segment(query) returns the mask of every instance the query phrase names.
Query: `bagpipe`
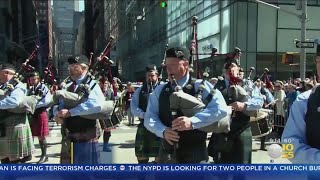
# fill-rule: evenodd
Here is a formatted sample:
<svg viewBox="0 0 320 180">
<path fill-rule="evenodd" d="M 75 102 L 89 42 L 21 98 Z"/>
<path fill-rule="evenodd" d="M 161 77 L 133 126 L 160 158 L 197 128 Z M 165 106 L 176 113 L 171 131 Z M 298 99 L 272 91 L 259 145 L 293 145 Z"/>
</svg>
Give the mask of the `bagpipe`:
<svg viewBox="0 0 320 180">
<path fill-rule="evenodd" d="M 268 89 L 273 88 L 273 86 L 270 80 L 269 79 L 269 74 L 268 76 L 269 69 L 268 68 L 264 68 L 264 72 L 263 73 L 260 77 L 259 79 L 263 80 L 262 79 L 262 77 L 265 84 L 266 84 L 266 88 Z"/>
<path fill-rule="evenodd" d="M 193 16 L 192 21 L 193 21 L 192 25 L 193 25 L 192 37 L 190 49 L 189 48 L 190 54 L 190 61 L 189 59 L 190 71 L 192 73 L 194 73 L 194 61 L 196 61 L 196 67 L 197 71 L 196 75 L 197 79 L 200 79 L 201 77 L 201 72 L 199 63 L 199 59 L 198 48 L 197 31 L 197 20 L 198 20 L 197 16 Z"/>
<path fill-rule="evenodd" d="M 228 67 L 227 72 L 228 70 L 229 80 L 229 88 L 227 88 L 227 97 L 233 102 L 237 102 L 235 101 L 242 102 L 247 102 L 250 98 L 250 94 L 244 89 L 243 85 L 244 79 L 240 78 L 238 69 L 239 70 L 238 66 L 240 65 L 241 50 L 239 48 L 235 47 L 234 51 L 230 53 L 224 54 L 218 54 L 221 55 L 225 55 L 226 57 L 226 62 L 225 66 Z M 255 109 L 254 111 L 250 110 L 241 111 L 246 115 L 251 117 L 255 117 L 257 115 L 257 111 Z M 247 79 L 247 83 L 249 83 L 251 75 L 254 70 L 254 68 L 250 68 L 250 70 L 249 75 Z M 233 111 L 232 116 L 236 115 L 235 114 L 235 111 Z"/>
<path fill-rule="evenodd" d="M 58 87 L 57 86 L 57 81 L 55 77 L 55 75 L 57 71 L 55 67 L 53 65 L 53 61 L 51 56 L 49 56 L 48 61 L 47 67 L 44 70 L 44 76 L 41 81 L 42 84 L 46 84 L 50 90 L 51 89 L 53 90 L 51 91 L 56 91 Z"/>
<path fill-rule="evenodd" d="M 39 76 L 39 82 L 38 80 L 37 84 L 32 84 L 31 86 L 30 79 L 27 79 L 28 92 L 28 96 L 36 96 L 40 98 L 39 101 L 41 101 L 48 93 L 52 93 L 50 92 L 50 88 L 52 91 L 56 91 L 57 86 L 56 85 L 57 81 L 55 78 L 55 73 L 56 69 L 53 67 L 52 58 L 50 55 L 48 58 L 48 63 L 46 67 L 44 69 L 44 74 L 42 78 L 40 80 L 40 74 L 37 74 L 37 72 L 31 72 L 31 74 L 29 74 L 29 77 L 35 76 Z M 36 73 L 34 74 L 32 76 L 32 73 Z"/>
<path fill-rule="evenodd" d="M 113 62 L 106 56 L 110 51 L 113 45 L 114 38 L 115 37 L 111 36 L 108 43 L 107 43 L 106 47 L 97 59 L 95 63 L 92 62 L 93 53 L 90 54 L 89 64 L 89 68 L 85 77 L 81 82 L 75 92 L 70 92 L 65 89 L 55 91 L 52 100 L 51 105 L 58 105 L 61 99 L 64 103 L 64 108 L 69 109 L 73 108 L 87 100 L 90 94 L 91 90 L 97 85 L 99 81 L 105 77 L 106 71 L 104 70 L 108 70 L 111 81 L 114 87 L 110 66 Z M 112 100 L 108 100 L 103 102 L 101 112 L 88 115 L 82 115 L 80 116 L 87 119 L 96 120 L 96 119 L 103 120 L 108 120 L 114 118 L 118 118 L 118 114 L 116 111 L 114 102 Z M 71 78 L 67 77 L 64 81 L 64 83 L 70 82 Z M 80 57 L 75 57 L 78 58 Z"/>
<path fill-rule="evenodd" d="M 160 84 L 163 78 L 163 73 L 165 66 L 166 55 L 166 51 L 168 48 L 168 44 L 166 44 L 164 51 L 164 55 L 163 60 L 160 66 L 160 73 L 158 77 L 158 84 Z"/>
<path fill-rule="evenodd" d="M 205 82 L 209 76 L 209 72 L 204 72 L 202 76 L 202 80 L 197 91 L 196 92 L 195 96 L 193 96 L 183 92 L 180 86 L 180 90 L 176 89 L 174 93 L 170 95 L 169 100 L 170 98 L 170 108 L 172 112 L 180 111 L 184 116 L 191 117 L 204 110 L 213 97 L 216 91 L 215 89 L 212 89 L 207 97 L 203 102 L 202 98 L 203 90 L 205 90 Z M 215 132 L 213 133 L 230 132 L 231 107 L 227 109 L 227 116 L 226 116 L 220 120 L 198 130 L 206 132 Z M 190 75 L 194 73 L 193 66 L 193 56 L 198 55 L 197 50 L 196 30 L 197 20 L 196 15 L 193 19 L 193 39 L 191 43 L 190 54 L 190 61 L 189 59 L 190 70 L 189 68 Z M 209 55 L 217 56 L 217 50 L 215 47 Z M 200 67 L 197 63 L 197 77 L 200 77 Z M 174 77 L 170 78 L 174 81 Z M 186 88 L 192 88 L 191 86 Z M 228 55 L 230 54 L 225 54 Z M 189 86 L 191 85 L 186 85 Z"/>
<path fill-rule="evenodd" d="M 204 110 L 206 106 L 199 97 L 195 96 L 193 96 L 184 92 L 183 91 L 181 86 L 179 86 L 174 76 L 170 75 L 172 82 L 172 86 L 174 86 L 174 92 L 169 96 L 170 106 L 171 116 L 173 120 L 179 117 L 180 113 L 187 117 L 191 117 Z M 210 132 L 219 133 L 224 132 L 226 133 L 230 131 L 230 127 L 231 107 L 230 109 L 227 116 L 217 122 L 211 124 L 205 127 L 197 129 L 206 133 Z M 168 163 L 177 163 L 177 150 L 179 147 L 179 143 L 174 141 L 173 148 L 169 143 L 165 141 L 164 140 L 163 145 L 165 149 L 170 150 L 170 152 L 166 158 L 165 162 Z M 171 150 L 172 147 L 172 152 Z"/>
<path fill-rule="evenodd" d="M 243 78 L 243 82 L 242 85 L 244 89 L 245 87 L 245 90 L 251 94 L 252 90 L 253 92 L 254 86 L 254 85 L 251 79 L 251 74 L 252 76 L 253 71 L 255 71 L 255 68 L 254 67 L 250 67 L 249 73 L 247 78 L 245 78 L 247 79 Z"/>
<path fill-rule="evenodd" d="M 35 57 L 37 52 L 40 46 L 36 46 L 36 47 L 31 54 L 25 61 L 21 66 L 20 68 L 9 81 L 7 85 L 3 88 L 0 89 L 0 100 L 2 100 L 11 94 L 11 93 L 19 83 L 23 81 L 27 73 L 34 70 L 35 68 L 30 65 L 30 61 Z M 8 112 L 15 113 L 24 113 L 28 112 L 33 114 L 36 108 L 36 105 L 41 97 L 37 96 L 38 95 L 35 95 L 31 96 L 24 96 L 22 102 L 16 107 L 11 109 L 7 109 Z"/>
</svg>

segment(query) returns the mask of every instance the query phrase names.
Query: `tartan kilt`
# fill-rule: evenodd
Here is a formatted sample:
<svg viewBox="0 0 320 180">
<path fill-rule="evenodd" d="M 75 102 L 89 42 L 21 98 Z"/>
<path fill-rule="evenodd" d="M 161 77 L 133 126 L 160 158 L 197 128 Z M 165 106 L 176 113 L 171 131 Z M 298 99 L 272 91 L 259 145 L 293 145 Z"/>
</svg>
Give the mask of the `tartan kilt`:
<svg viewBox="0 0 320 180">
<path fill-rule="evenodd" d="M 90 140 L 86 142 L 81 142 L 79 143 L 75 142 L 71 142 L 71 140 L 65 136 L 62 139 L 61 151 L 60 160 L 60 164 L 69 164 L 73 163 L 78 164 L 97 164 L 99 163 L 99 159 L 100 157 L 97 149 L 98 143 L 97 139 Z M 71 162 L 71 146 L 73 146 L 73 162 Z"/>
<path fill-rule="evenodd" d="M 158 157 L 160 145 L 160 138 L 145 128 L 143 122 L 138 125 L 135 142 L 135 153 L 136 157 Z"/>
<path fill-rule="evenodd" d="M 218 143 L 216 145 L 215 141 L 218 141 L 218 138 L 224 138 L 223 134 L 212 134 L 209 145 L 208 147 L 209 155 L 212 156 L 216 164 L 251 164 L 252 160 L 252 137 L 251 126 L 247 128 L 231 141 L 231 143 L 228 147 L 227 145 L 224 150 L 215 150 L 217 145 L 220 146 L 222 145 Z M 211 142 L 212 144 L 211 146 L 210 144 Z"/>
<path fill-rule="evenodd" d="M 180 147 L 176 149 L 176 154 L 174 151 L 174 147 L 168 144 L 168 143 L 165 139 L 161 139 L 161 145 L 159 153 L 159 163 L 162 164 L 177 164 L 175 163 L 182 164 L 192 164 L 205 163 L 209 160 L 208 155 L 207 149 L 205 141 L 200 141 L 195 145 L 187 147 L 183 147 L 179 146 Z"/>
<path fill-rule="evenodd" d="M 34 151 L 34 145 L 28 119 L 26 114 L 16 114 L 12 113 L 2 119 L 4 120 L 0 122 L 5 124 L 5 133 L 6 131 L 5 137 L 0 137 L 0 158 L 3 159 L 8 157 L 11 160 L 15 160 L 20 159 L 24 157 L 32 155 Z"/>
<path fill-rule="evenodd" d="M 49 134 L 48 116 L 46 110 L 44 110 L 42 111 L 36 112 L 35 114 L 31 116 L 32 120 L 30 125 L 32 133 L 33 136 L 42 137 L 48 136 Z"/>
<path fill-rule="evenodd" d="M 71 142 L 63 132 L 62 135 L 63 133 L 61 143 L 60 162 L 60 164 L 70 164 L 71 162 Z M 60 130 L 65 131 L 65 129 L 63 130 L 61 130 L 65 127 L 61 127 L 62 129 Z"/>
<path fill-rule="evenodd" d="M 90 143 L 97 143 L 97 141 L 100 137 L 102 135 L 103 131 L 101 128 L 99 120 L 96 120 L 96 125 L 95 129 L 90 129 L 90 133 L 80 133 L 70 134 L 65 126 L 65 124 L 62 125 L 61 130 L 62 137 L 61 144 L 61 148 L 60 163 L 63 164 L 70 164 L 71 162 L 71 142 L 74 141 L 80 141 Z M 93 164 L 97 164 L 99 159 L 99 155 L 95 144 L 91 144 L 93 145 L 91 150 L 89 151 L 88 152 L 87 156 L 88 156 L 85 161 L 85 163 Z M 78 153 L 74 155 L 74 163 L 82 163 L 81 158 L 77 158 L 77 157 L 81 157 L 81 153 L 83 153 L 83 151 L 78 151 Z M 79 147 L 77 144 L 76 148 L 74 145 L 74 149 Z M 89 147 L 87 146 L 83 146 L 87 148 Z"/>
</svg>

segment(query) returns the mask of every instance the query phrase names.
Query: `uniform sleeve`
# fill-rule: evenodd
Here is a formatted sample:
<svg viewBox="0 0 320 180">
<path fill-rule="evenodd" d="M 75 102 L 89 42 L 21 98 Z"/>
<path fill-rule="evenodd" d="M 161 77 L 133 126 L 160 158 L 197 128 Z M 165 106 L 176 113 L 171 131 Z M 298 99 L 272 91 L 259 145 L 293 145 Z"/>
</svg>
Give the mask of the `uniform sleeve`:
<svg viewBox="0 0 320 180">
<path fill-rule="evenodd" d="M 244 102 L 247 106 L 246 110 L 250 110 L 249 111 L 253 110 L 257 110 L 262 108 L 264 101 L 259 89 L 256 87 L 254 87 L 253 92 L 252 90 L 251 96 L 248 100 L 247 102 Z"/>
<path fill-rule="evenodd" d="M 130 107 L 131 111 L 134 116 L 138 116 L 138 117 L 143 119 L 144 117 L 145 112 L 141 111 L 143 110 L 139 108 L 139 95 L 142 88 L 143 87 L 139 87 L 135 92 L 132 97 L 132 102 L 131 100 Z"/>
<path fill-rule="evenodd" d="M 99 86 L 98 85 L 94 85 L 96 86 L 91 90 L 87 100 L 84 102 L 69 110 L 71 116 L 88 115 L 91 114 L 98 113 L 100 112 L 102 108 L 102 104 L 104 100 L 104 96 Z M 94 82 L 90 85 L 92 86 L 95 82 Z"/>
<path fill-rule="evenodd" d="M 59 111 L 58 106 L 59 105 L 55 105 L 51 108 L 54 108 L 52 110 L 54 118 L 55 117 L 58 115 L 58 109 Z"/>
<path fill-rule="evenodd" d="M 270 91 L 267 89 L 266 90 L 266 100 L 268 104 L 274 102 L 274 98 Z"/>
<path fill-rule="evenodd" d="M 254 84 L 251 80 L 245 79 L 244 84 L 244 88 L 247 92 L 251 92 L 253 90 L 254 86 Z"/>
<path fill-rule="evenodd" d="M 158 85 L 154 91 L 149 96 L 148 104 L 144 119 L 144 126 L 150 131 L 155 134 L 159 137 L 163 138 L 163 133 L 164 131 L 167 127 L 160 121 L 159 114 L 159 99 L 160 93 L 164 85 Z"/>
<path fill-rule="evenodd" d="M 46 87 L 48 86 L 42 85 L 43 87 L 43 93 L 44 97 L 40 100 L 42 101 L 39 101 L 36 107 L 37 108 L 45 107 L 46 106 L 50 103 L 52 98 L 52 94 L 51 94 L 49 89 Z"/>
<path fill-rule="evenodd" d="M 193 129 L 197 129 L 203 127 L 204 127 L 220 120 L 226 116 L 227 114 L 227 105 L 220 91 L 216 89 L 215 91 L 216 91 L 211 100 L 208 104 L 205 109 L 191 117 L 191 121 L 192 123 Z M 209 93 L 213 87 L 211 83 L 205 81 L 205 88 L 202 93 L 202 99 L 204 100 L 209 94 Z M 195 87 L 196 91 L 199 88 L 200 82 L 196 82 Z"/>
<path fill-rule="evenodd" d="M 26 95 L 26 91 L 20 86 L 18 86 L 11 92 L 12 93 L 0 101 L 0 109 L 10 109 L 18 107 L 21 102 L 22 104 L 23 99 Z"/>
<path fill-rule="evenodd" d="M 320 150 L 311 147 L 307 144 L 306 135 L 306 130 L 305 117 L 307 110 L 307 100 L 309 96 L 311 91 L 302 94 L 298 96 L 297 100 L 292 104 L 288 120 L 283 133 L 282 138 L 282 143 L 289 143 L 293 144 L 294 149 L 293 150 L 294 154 L 294 158 L 292 159 L 288 159 L 293 163 L 303 163 L 318 164 L 320 161 Z M 307 98 L 306 96 L 302 95 L 307 95 Z"/>
</svg>

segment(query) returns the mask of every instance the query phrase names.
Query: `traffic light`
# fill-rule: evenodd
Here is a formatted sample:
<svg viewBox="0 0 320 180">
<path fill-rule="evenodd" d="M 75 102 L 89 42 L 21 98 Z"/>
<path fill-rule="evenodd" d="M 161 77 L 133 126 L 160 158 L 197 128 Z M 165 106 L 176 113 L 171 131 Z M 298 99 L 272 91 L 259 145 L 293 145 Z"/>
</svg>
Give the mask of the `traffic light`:
<svg viewBox="0 0 320 180">
<path fill-rule="evenodd" d="M 294 60 L 294 54 L 296 53 L 285 53 L 287 54 L 282 54 L 282 61 L 281 59 L 282 64 L 293 64 L 294 63 L 293 58 Z"/>
<path fill-rule="evenodd" d="M 160 1 L 160 5 L 162 8 L 166 8 L 167 6 L 167 0 L 162 0 Z"/>
</svg>

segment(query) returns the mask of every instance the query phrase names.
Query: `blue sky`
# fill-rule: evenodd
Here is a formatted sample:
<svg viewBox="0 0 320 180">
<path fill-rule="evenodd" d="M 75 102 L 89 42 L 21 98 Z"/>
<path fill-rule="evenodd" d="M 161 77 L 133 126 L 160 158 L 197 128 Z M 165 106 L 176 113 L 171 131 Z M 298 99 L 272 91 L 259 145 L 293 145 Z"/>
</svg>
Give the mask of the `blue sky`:
<svg viewBox="0 0 320 180">
<path fill-rule="evenodd" d="M 84 0 L 79 0 L 79 10 L 80 12 L 84 10 Z"/>
</svg>

